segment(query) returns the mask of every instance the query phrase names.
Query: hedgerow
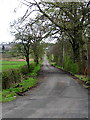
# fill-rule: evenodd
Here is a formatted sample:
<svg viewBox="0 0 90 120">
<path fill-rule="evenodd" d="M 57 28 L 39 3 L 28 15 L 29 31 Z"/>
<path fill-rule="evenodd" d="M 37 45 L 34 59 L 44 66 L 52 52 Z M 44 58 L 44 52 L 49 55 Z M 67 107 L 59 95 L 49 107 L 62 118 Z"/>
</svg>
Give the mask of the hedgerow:
<svg viewBox="0 0 90 120">
<path fill-rule="evenodd" d="M 27 65 L 25 65 L 21 67 L 16 69 L 12 69 L 6 70 L 2 72 L 2 89 L 6 89 L 11 87 L 21 82 L 28 73 L 33 73 L 31 72 L 35 69 L 36 65 L 37 64 L 33 63 L 31 65 L 30 63 L 30 68 L 28 71 Z"/>
</svg>

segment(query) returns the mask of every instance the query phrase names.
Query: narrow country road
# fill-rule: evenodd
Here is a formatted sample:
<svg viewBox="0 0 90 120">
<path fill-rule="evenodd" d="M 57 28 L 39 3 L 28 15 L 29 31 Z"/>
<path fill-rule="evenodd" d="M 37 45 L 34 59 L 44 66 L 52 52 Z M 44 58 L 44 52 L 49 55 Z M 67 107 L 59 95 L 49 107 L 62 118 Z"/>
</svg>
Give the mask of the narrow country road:
<svg viewBox="0 0 90 120">
<path fill-rule="evenodd" d="M 40 80 L 40 84 L 35 88 L 27 92 L 25 96 L 19 97 L 15 100 L 7 103 L 3 103 L 2 107 L 3 117 L 4 118 L 88 118 L 88 90 L 84 89 L 81 85 L 77 84 L 79 83 L 71 77 L 65 73 L 61 71 L 56 68 L 52 67 L 48 62 L 45 55 L 44 59 L 43 66 L 42 66 L 39 78 Z"/>
</svg>

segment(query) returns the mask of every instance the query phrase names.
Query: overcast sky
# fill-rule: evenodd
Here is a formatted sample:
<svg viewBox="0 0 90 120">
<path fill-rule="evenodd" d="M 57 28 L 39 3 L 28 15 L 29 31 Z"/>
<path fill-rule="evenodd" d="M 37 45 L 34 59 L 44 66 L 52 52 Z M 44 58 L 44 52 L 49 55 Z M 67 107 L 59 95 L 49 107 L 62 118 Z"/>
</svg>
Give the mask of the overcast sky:
<svg viewBox="0 0 90 120">
<path fill-rule="evenodd" d="M 9 42 L 13 41 L 14 37 L 15 36 L 11 36 L 10 31 L 10 24 L 8 24 L 14 20 L 14 19 L 18 20 L 16 19 L 24 15 L 25 12 L 27 7 L 24 5 L 22 6 L 20 2 L 20 0 L 0 0 L 0 43 L 3 42 Z M 31 0 L 29 1 L 34 1 L 32 0 Z M 37 0 L 35 1 L 40 1 L 38 0 Z M 17 13 L 14 12 L 15 10 L 16 12 Z"/>
<path fill-rule="evenodd" d="M 10 32 L 10 28 L 9 25 L 10 27 L 9 23 L 13 21 L 14 19 L 18 20 L 16 19 L 20 17 L 25 13 L 26 7 L 21 5 L 20 0 L 0 0 L 0 43 L 3 42 L 9 42 L 13 41 L 14 37 L 15 36 L 11 36 Z M 16 13 L 13 11 L 18 11 Z"/>
</svg>

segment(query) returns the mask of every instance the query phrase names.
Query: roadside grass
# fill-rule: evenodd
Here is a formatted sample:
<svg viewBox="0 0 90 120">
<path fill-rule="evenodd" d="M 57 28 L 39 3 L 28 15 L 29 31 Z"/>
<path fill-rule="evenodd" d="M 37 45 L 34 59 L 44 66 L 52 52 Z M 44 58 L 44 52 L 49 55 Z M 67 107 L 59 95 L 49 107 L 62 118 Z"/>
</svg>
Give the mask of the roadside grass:
<svg viewBox="0 0 90 120">
<path fill-rule="evenodd" d="M 54 66 L 63 70 L 64 70 L 64 68 L 55 64 L 54 62 L 49 63 Z"/>
<path fill-rule="evenodd" d="M 28 73 L 25 77 L 27 79 L 21 80 L 23 81 L 17 84 L 18 85 L 13 85 L 13 87 L 7 89 L 3 89 L 0 93 L 0 102 L 8 102 L 16 99 L 18 95 L 18 93 L 22 93 L 21 94 L 25 92 L 26 91 L 31 90 L 29 89 L 35 86 L 36 86 L 37 82 L 38 84 L 38 79 L 36 77 L 38 74 L 41 67 L 42 62 L 39 63 L 41 64 L 36 65 L 34 64 L 30 64 L 32 65 L 31 68 L 34 67 L 34 69 L 30 72 L 32 73 Z"/>
<path fill-rule="evenodd" d="M 83 85 L 84 88 L 89 88 L 90 86 L 89 84 L 88 86 L 88 77 L 84 75 L 74 75 L 81 80 L 84 84 Z"/>
<path fill-rule="evenodd" d="M 32 72 L 33 73 L 29 73 L 28 75 L 33 76 L 37 76 L 41 67 L 41 63 L 39 64 L 38 64 Z"/>
<path fill-rule="evenodd" d="M 12 92 L 7 89 L 5 90 L 0 91 L 0 102 L 7 102 L 8 100 L 8 102 L 15 99 L 16 95 L 16 93 L 12 91 Z"/>
<path fill-rule="evenodd" d="M 0 92 L 0 102 L 8 102 L 16 99 L 16 98 L 18 94 L 18 93 L 22 93 L 28 90 L 32 87 L 36 85 L 37 83 L 37 79 L 35 78 L 29 77 L 28 79 L 24 80 L 20 83 L 19 82 L 18 87 L 11 88 L 2 90 L 2 92 Z"/>
<path fill-rule="evenodd" d="M 74 75 L 84 82 L 87 82 L 88 81 L 88 77 L 87 77 L 84 75 Z"/>
</svg>

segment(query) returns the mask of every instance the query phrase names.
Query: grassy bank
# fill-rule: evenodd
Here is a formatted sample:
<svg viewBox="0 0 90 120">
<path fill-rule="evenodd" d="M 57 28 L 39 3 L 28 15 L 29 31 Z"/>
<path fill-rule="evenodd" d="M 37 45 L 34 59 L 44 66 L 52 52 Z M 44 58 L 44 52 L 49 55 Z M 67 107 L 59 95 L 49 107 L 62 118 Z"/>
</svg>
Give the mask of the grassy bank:
<svg viewBox="0 0 90 120">
<path fill-rule="evenodd" d="M 24 95 L 24 92 L 29 90 L 33 87 L 37 85 L 38 81 L 36 77 L 38 75 L 41 65 L 41 63 L 37 65 L 35 63 L 31 63 L 33 64 L 30 64 L 30 70 L 28 73 L 27 70 L 24 68 L 20 70 L 19 68 L 18 71 L 16 70 L 18 69 L 14 70 L 21 73 L 19 74 L 23 74 L 23 78 L 21 79 L 20 77 L 21 81 L 20 80 L 16 83 L 13 83 L 9 88 L 1 90 L 3 91 L 1 92 L 0 93 L 0 101 L 5 102 L 6 102 L 16 99 L 19 94 L 20 96 Z M 11 78 L 10 78 L 8 80 L 10 81 L 10 79 L 12 80 L 12 78 L 13 76 L 14 78 L 14 74 L 13 74 Z M 6 79 L 11 76 L 10 75 L 7 77 L 6 75 L 7 78 L 5 78 L 4 78 L 6 82 L 7 82 Z M 7 73 L 6 70 L 5 72 Z M 23 67 L 25 67 L 24 65 Z M 16 79 L 18 79 L 17 77 Z M 15 74 L 16 76 L 16 73 Z M 3 80 L 2 81 L 3 83 Z"/>
<path fill-rule="evenodd" d="M 0 97 L 1 95 L 0 99 L 1 97 L 0 101 L 5 102 L 6 102 L 16 99 L 17 95 L 23 96 L 25 91 L 31 90 L 29 89 L 33 87 L 37 84 L 37 79 L 35 78 L 30 77 L 28 78 L 25 80 L 24 80 L 17 85 L 17 86 L 9 88 L 10 89 L 3 89 L 1 93 L 0 91 Z"/>
</svg>

